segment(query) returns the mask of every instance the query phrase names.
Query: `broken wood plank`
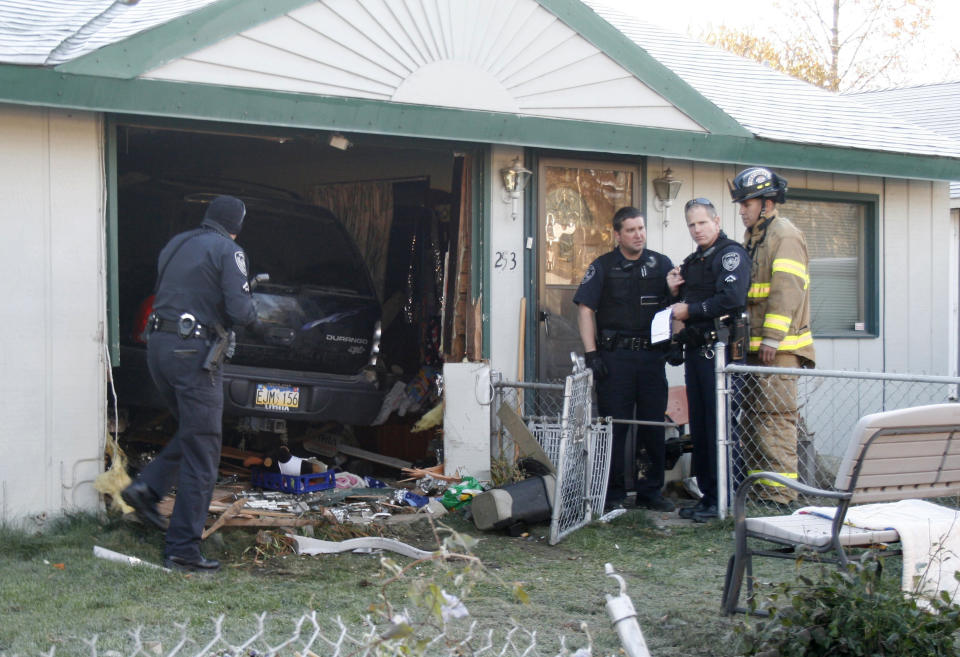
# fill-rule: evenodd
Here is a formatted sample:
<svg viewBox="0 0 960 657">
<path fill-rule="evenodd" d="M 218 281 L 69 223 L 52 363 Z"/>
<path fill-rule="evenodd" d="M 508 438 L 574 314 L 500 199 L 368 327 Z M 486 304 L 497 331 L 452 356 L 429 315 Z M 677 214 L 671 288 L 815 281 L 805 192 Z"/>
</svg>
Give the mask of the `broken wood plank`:
<svg viewBox="0 0 960 657">
<path fill-rule="evenodd" d="M 551 473 L 556 474 L 556 468 L 515 410 L 508 404 L 501 404 L 497 415 L 519 449 L 521 453 L 534 459 L 548 468 Z"/>
<path fill-rule="evenodd" d="M 309 525 L 313 525 L 318 522 L 318 518 L 298 517 L 291 516 L 288 518 L 266 517 L 250 518 L 244 518 L 236 516 L 224 522 L 225 526 L 275 527 L 293 527 Z"/>
<path fill-rule="evenodd" d="M 246 503 L 245 498 L 241 498 L 232 503 L 217 519 L 210 527 L 204 530 L 201 536 L 201 540 L 204 540 L 220 528 L 228 520 L 239 512 Z"/>
<path fill-rule="evenodd" d="M 412 462 L 371 452 L 360 448 L 348 445 L 338 445 L 336 449 L 341 453 L 399 469 L 408 468 L 412 466 Z"/>
</svg>

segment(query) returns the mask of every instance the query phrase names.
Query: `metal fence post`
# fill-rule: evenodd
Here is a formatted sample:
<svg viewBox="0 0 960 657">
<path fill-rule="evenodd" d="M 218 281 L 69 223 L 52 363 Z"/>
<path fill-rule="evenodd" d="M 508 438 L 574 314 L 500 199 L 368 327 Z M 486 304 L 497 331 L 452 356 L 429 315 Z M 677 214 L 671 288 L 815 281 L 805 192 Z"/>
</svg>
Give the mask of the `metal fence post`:
<svg viewBox="0 0 960 657">
<path fill-rule="evenodd" d="M 729 450 L 730 441 L 728 435 L 727 411 L 729 399 L 729 393 L 726 376 L 724 371 L 726 366 L 726 344 L 721 339 L 713 345 L 715 365 L 716 407 L 717 476 L 717 503 L 719 519 L 725 519 L 728 506 L 728 501 L 730 497 L 728 488 L 729 480 L 728 472 Z"/>
</svg>

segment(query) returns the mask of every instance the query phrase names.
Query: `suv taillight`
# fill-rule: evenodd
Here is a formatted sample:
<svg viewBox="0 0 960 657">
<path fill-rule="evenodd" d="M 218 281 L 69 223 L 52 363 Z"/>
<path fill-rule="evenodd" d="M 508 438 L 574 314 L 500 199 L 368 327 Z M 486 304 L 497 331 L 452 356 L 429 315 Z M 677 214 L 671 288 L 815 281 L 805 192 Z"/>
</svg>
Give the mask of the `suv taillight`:
<svg viewBox="0 0 960 657">
<path fill-rule="evenodd" d="M 141 304 L 136 315 L 132 335 L 132 340 L 138 343 L 146 344 L 146 339 L 145 335 L 146 331 L 148 318 L 152 312 L 155 295 L 149 295 Z"/>
</svg>

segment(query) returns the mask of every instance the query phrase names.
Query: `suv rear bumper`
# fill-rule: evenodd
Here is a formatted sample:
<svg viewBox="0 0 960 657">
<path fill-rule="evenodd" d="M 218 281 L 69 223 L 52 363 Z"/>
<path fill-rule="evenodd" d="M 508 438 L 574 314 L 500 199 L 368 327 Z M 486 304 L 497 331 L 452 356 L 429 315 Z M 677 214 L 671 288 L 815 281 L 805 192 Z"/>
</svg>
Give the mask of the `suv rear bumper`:
<svg viewBox="0 0 960 657">
<path fill-rule="evenodd" d="M 385 394 L 376 381 L 371 381 L 364 375 L 335 375 L 235 365 L 227 363 L 224 367 L 224 417 L 258 416 L 306 422 L 336 421 L 346 424 L 369 426 L 379 411 Z M 146 362 L 146 349 L 121 345 L 121 366 L 114 370 L 118 389 L 126 393 L 127 399 L 119 399 L 119 403 L 161 408 L 166 407 L 151 378 Z M 258 384 L 273 384 L 299 387 L 300 403 L 296 409 L 278 410 L 258 407 L 255 398 Z"/>
<path fill-rule="evenodd" d="M 369 425 L 379 412 L 384 394 L 374 382 L 362 374 L 350 376 L 268 369 L 227 364 L 224 369 L 224 415 L 273 417 L 297 421 L 336 421 L 346 424 Z M 300 392 L 298 409 L 272 410 L 257 406 L 255 398 L 258 384 L 273 384 L 298 387 Z"/>
</svg>

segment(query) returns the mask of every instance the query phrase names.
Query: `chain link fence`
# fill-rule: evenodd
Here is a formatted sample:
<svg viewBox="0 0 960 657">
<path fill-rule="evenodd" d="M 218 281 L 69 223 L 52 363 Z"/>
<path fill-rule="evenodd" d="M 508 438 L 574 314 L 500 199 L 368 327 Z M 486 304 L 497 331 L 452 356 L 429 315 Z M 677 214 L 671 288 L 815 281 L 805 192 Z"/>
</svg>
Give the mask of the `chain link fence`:
<svg viewBox="0 0 960 657">
<path fill-rule="evenodd" d="M 592 371 L 577 366 L 563 384 L 502 381 L 497 371 L 492 373 L 494 391 L 491 421 L 494 458 L 502 463 L 515 464 L 523 451 L 500 417 L 502 406 L 508 406 L 518 414 L 557 471 L 549 543 L 555 544 L 602 513 L 610 465 L 612 430 L 610 422 L 594 422 L 592 418 Z"/>
<path fill-rule="evenodd" d="M 718 453 L 728 455 L 720 470 L 720 481 L 727 480 L 726 495 L 721 492 L 721 502 L 731 505 L 734 491 L 744 478 L 755 471 L 775 472 L 821 489 L 833 489 L 836 472 L 854 428 L 863 415 L 884 411 L 956 400 L 960 378 L 938 376 L 728 365 L 720 369 L 718 384 L 725 412 L 718 414 L 718 435 L 724 443 Z M 750 497 L 756 512 L 778 513 L 823 501 L 801 497 L 787 487 L 769 482 L 755 488 Z"/>
<path fill-rule="evenodd" d="M 377 623 L 370 616 L 361 623 L 347 624 L 339 617 L 321 623 L 315 610 L 296 621 L 292 630 L 281 631 L 273 627 L 267 613 L 260 614 L 246 633 L 230 632 L 225 626 L 226 617 L 222 615 L 212 620 L 212 628 L 195 629 L 192 637 L 185 624 L 176 622 L 174 631 L 160 637 L 148 636 L 141 627 L 130 631 L 125 638 L 95 636 L 88 639 L 61 639 L 47 652 L 34 652 L 17 655 L 4 653 L 4 657 L 53 657 L 57 654 L 96 657 L 382 657 L 405 657 L 411 654 L 411 645 L 403 639 L 413 621 L 402 614 L 395 618 L 393 624 Z M 538 641 L 537 632 L 514 623 L 504 629 L 479 629 L 476 622 L 458 621 L 459 616 L 445 616 L 431 639 L 416 647 L 422 657 L 446 657 L 452 655 L 467 657 L 538 657 L 545 655 L 560 657 L 580 657 L 591 654 L 589 647 L 574 651 L 567 648 L 565 636 L 559 635 L 560 651 L 546 649 Z"/>
</svg>

